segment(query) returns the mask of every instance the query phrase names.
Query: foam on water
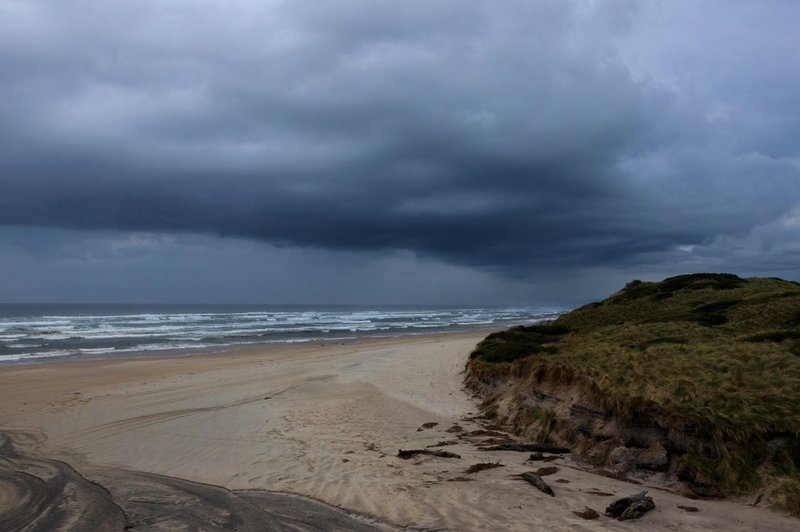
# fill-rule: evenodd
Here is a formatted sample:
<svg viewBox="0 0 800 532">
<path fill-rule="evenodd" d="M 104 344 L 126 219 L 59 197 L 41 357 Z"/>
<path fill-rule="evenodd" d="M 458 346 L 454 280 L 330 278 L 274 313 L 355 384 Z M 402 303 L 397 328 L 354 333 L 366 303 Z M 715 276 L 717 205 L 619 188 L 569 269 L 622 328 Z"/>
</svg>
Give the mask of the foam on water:
<svg viewBox="0 0 800 532">
<path fill-rule="evenodd" d="M 0 305 L 0 363 L 55 357 L 123 354 L 127 353 L 233 347 L 243 345 L 349 340 L 365 337 L 379 337 L 422 334 L 434 331 L 451 331 L 494 326 L 501 327 L 553 319 L 560 314 L 560 310 L 527 308 L 425 308 L 371 309 L 342 307 L 326 308 L 273 308 L 245 309 L 228 308 L 154 309 L 137 307 L 59 306 L 54 313 L 52 306 L 16 305 Z"/>
</svg>

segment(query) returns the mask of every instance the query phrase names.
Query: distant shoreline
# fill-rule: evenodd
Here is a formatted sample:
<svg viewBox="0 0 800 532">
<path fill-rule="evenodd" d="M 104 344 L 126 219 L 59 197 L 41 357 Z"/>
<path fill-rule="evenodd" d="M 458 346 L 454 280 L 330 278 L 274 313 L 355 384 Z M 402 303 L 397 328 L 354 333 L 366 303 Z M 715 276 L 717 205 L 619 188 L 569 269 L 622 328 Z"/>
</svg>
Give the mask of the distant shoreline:
<svg viewBox="0 0 800 532">
<path fill-rule="evenodd" d="M 147 352 L 159 357 L 180 356 L 195 352 L 224 352 L 247 346 L 263 347 L 273 345 L 315 345 L 356 341 L 367 338 L 388 338 L 500 328 L 550 319 L 560 314 L 558 310 L 533 308 L 451 307 L 368 308 L 351 306 L 270 307 L 260 306 L 75 306 L 30 305 L 24 307 L 7 305 L 0 310 L 0 364 L 35 363 L 58 359 L 80 359 L 137 357 Z"/>
</svg>

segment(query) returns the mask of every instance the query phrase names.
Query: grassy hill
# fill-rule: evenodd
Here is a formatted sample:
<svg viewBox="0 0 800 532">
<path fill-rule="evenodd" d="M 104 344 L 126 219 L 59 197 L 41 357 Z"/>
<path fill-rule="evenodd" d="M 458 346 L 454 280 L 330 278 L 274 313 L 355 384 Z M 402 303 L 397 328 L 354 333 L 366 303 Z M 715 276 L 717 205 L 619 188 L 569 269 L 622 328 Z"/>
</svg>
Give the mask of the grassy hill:
<svg viewBox="0 0 800 532">
<path fill-rule="evenodd" d="M 467 384 L 483 397 L 485 412 L 525 435 L 550 438 L 570 445 L 598 465 L 625 468 L 641 466 L 664 471 L 684 481 L 695 493 L 705 495 L 740 494 L 764 490 L 773 504 L 800 516 L 800 284 L 777 279 L 743 279 L 731 274 L 693 274 L 670 278 L 658 283 L 634 281 L 604 301 L 583 306 L 548 324 L 517 327 L 490 335 L 472 353 L 467 369 Z M 661 456 L 656 460 L 641 457 Z"/>
</svg>

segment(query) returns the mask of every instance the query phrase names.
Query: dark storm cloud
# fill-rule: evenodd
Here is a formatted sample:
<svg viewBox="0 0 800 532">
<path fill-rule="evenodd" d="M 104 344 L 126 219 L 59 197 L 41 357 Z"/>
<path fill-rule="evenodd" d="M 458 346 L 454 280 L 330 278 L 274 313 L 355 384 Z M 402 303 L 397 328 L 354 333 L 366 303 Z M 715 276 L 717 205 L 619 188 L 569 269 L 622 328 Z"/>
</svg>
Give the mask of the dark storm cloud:
<svg viewBox="0 0 800 532">
<path fill-rule="evenodd" d="M 189 232 L 241 236 L 283 245 L 352 250 L 407 250 L 453 263 L 518 274 L 556 266 L 623 265 L 689 246 L 711 244 L 721 237 L 741 237 L 788 214 L 800 201 L 797 142 L 780 134 L 798 130 L 798 117 L 782 114 L 798 103 L 798 75 L 784 72 L 798 57 L 742 58 L 763 73 L 782 70 L 780 90 L 760 92 L 748 76 L 741 90 L 721 91 L 714 83 L 729 87 L 732 67 L 692 78 L 677 68 L 666 74 L 651 66 L 662 33 L 637 34 L 637 17 L 654 17 L 638 3 L 542 2 L 229 2 L 0 2 L 0 225 L 167 232 Z M 693 45 L 702 67 L 704 35 L 686 35 Z M 728 58 L 719 42 L 707 42 L 713 53 Z M 750 24 L 772 24 L 744 13 Z"/>
</svg>

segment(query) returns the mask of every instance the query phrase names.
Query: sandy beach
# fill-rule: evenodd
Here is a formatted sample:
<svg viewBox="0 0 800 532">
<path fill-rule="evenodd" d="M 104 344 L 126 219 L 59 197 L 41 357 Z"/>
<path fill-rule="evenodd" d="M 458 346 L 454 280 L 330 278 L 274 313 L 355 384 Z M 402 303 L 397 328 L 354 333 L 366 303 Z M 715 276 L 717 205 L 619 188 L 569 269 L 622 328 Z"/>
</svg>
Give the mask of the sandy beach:
<svg viewBox="0 0 800 532">
<path fill-rule="evenodd" d="M 492 434 L 469 434 L 486 429 L 477 418 L 477 401 L 462 390 L 463 370 L 469 352 L 486 333 L 463 333 L 363 341 L 350 344 L 260 347 L 219 354 L 161 358 L 104 359 L 0 368 L 0 425 L 22 455 L 66 463 L 85 478 L 104 487 L 124 513 L 147 497 L 148 482 L 163 482 L 163 476 L 196 483 L 259 507 L 289 505 L 286 498 L 268 499 L 269 491 L 297 495 L 335 507 L 332 514 L 321 514 L 316 524 L 297 521 L 286 529 L 313 528 L 323 521 L 341 530 L 363 525 L 365 529 L 536 530 L 797 530 L 798 521 L 751 504 L 755 497 L 740 501 L 691 500 L 654 485 L 642 486 L 594 474 L 565 455 L 547 463 L 527 461 L 529 453 L 477 450 Z M 638 522 L 619 522 L 606 517 L 588 521 L 574 514 L 588 507 L 601 513 L 612 500 L 647 489 L 658 506 Z M 544 477 L 556 493 L 553 498 L 519 479 L 520 473 L 554 465 L 558 471 Z M 397 457 L 398 449 L 422 449 L 441 442 L 450 442 L 437 448 L 459 454 L 461 458 L 419 456 L 406 461 Z M 7 476 L 0 477 L 2 512 L 13 512 L 15 497 Z M 170 529 L 170 523 L 151 516 L 145 521 L 126 516 L 133 529 Z M 464 473 L 471 464 L 499 461 L 503 466 L 473 474 Z M 6 454 L 5 465 L 23 462 L 21 458 Z M 141 493 L 129 493 L 135 476 Z"/>
</svg>

